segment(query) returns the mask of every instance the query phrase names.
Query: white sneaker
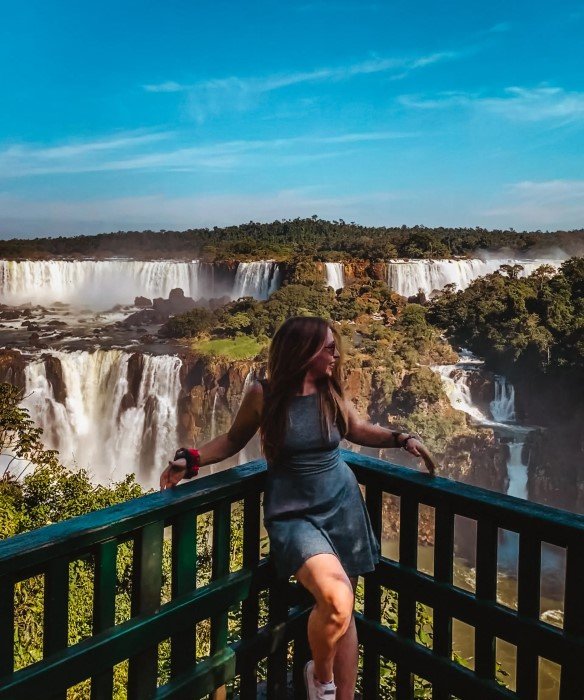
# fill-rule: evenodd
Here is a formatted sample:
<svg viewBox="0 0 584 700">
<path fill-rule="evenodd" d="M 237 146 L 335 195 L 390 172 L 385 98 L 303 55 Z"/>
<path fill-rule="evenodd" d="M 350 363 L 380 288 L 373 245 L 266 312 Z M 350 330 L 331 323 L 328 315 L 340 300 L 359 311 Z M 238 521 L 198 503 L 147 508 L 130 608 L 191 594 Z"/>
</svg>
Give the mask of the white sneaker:
<svg viewBox="0 0 584 700">
<path fill-rule="evenodd" d="M 313 660 L 309 660 L 305 666 L 304 671 L 304 675 L 307 692 L 307 700 L 335 700 L 336 694 L 336 687 L 333 681 L 324 684 L 318 681 L 314 675 L 314 664 Z"/>
</svg>

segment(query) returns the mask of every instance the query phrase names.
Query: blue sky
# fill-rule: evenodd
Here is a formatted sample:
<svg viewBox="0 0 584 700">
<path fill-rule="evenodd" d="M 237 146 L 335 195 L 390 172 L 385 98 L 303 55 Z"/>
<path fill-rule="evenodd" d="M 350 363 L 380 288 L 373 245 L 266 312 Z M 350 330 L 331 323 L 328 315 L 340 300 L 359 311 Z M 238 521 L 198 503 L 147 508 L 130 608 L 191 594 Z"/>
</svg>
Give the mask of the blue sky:
<svg viewBox="0 0 584 700">
<path fill-rule="evenodd" d="M 374 225 L 482 226 L 539 229 L 584 227 L 584 2 L 456 2 L 278 1 L 196 3 L 191 1 L 99 2 L 25 0 L 4 5 L 0 40 L 0 237 L 70 234 L 131 229 L 187 228 L 316 215 Z"/>
</svg>

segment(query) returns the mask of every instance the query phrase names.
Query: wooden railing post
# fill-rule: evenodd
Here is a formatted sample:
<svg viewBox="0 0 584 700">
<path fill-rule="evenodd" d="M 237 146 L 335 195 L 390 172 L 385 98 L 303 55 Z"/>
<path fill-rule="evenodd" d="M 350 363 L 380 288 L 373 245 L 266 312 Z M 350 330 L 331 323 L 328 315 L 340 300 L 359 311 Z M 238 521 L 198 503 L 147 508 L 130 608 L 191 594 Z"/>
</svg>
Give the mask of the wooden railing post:
<svg viewBox="0 0 584 700">
<path fill-rule="evenodd" d="M 375 699 L 379 697 L 380 671 L 380 658 L 379 654 L 370 641 L 366 640 L 363 646 L 364 650 L 362 679 L 364 697 Z M 381 622 L 381 588 L 374 572 L 365 576 L 364 593 L 364 614 L 366 618 L 376 622 Z M 372 481 L 366 485 L 366 491 L 365 498 L 372 527 L 379 542 L 382 542 L 382 492 L 378 484 Z"/>
<path fill-rule="evenodd" d="M 14 668 L 14 584 L 11 578 L 3 575 L 0 579 L 0 684 L 2 678 L 12 675 Z"/>
<path fill-rule="evenodd" d="M 197 559 L 196 520 L 196 514 L 191 510 L 175 518 L 172 524 L 172 599 L 176 598 L 193 590 L 196 586 L 196 563 Z M 196 629 L 194 624 L 175 634 L 171 638 L 171 677 L 175 677 L 180 673 L 185 671 L 195 663 L 196 647 Z"/>
<path fill-rule="evenodd" d="M 66 649 L 68 640 L 68 607 L 69 585 L 69 562 L 65 559 L 56 559 L 49 562 L 45 575 L 44 602 L 44 623 L 43 646 L 44 656 L 46 657 Z M 66 700 L 66 691 L 53 692 L 49 691 L 46 695 L 52 700 Z"/>
<path fill-rule="evenodd" d="M 408 493 L 401 497 L 400 508 L 400 545 L 399 554 L 400 566 L 416 569 L 417 565 L 418 530 L 418 503 L 413 496 Z M 413 641 L 415 636 L 416 622 L 416 597 L 408 587 L 402 586 L 399 591 L 398 600 L 398 634 L 404 639 Z M 412 667 L 403 663 L 399 663 L 396 672 L 396 694 L 397 700 L 411 700 L 413 696 L 413 684 Z"/>
<path fill-rule="evenodd" d="M 229 572 L 230 540 L 230 528 L 231 506 L 230 501 L 225 499 L 213 510 L 213 546 L 212 569 L 212 580 L 216 580 L 226 576 Z M 228 630 L 228 614 L 227 610 L 211 618 L 211 656 L 227 646 Z M 213 700 L 226 700 L 226 686 L 221 686 L 212 693 Z"/>
<path fill-rule="evenodd" d="M 479 519 L 477 526 L 476 584 L 476 596 L 479 601 L 496 602 L 497 574 L 497 556 L 498 528 L 492 520 Z M 489 624 L 489 619 L 482 619 L 475 628 L 475 670 L 478 675 L 487 679 L 495 678 L 496 660 L 495 637 L 490 629 L 485 629 L 485 625 Z"/>
<path fill-rule="evenodd" d="M 254 492 L 245 496 L 244 503 L 243 561 L 243 567 L 252 570 L 256 569 L 260 558 L 260 492 Z M 253 590 L 251 595 L 242 603 L 242 639 L 246 641 L 252 640 L 257 634 L 259 623 L 259 599 L 257 590 Z M 241 682 L 241 697 L 253 697 L 253 693 L 257 693 L 257 664 L 247 664 L 240 674 Z"/>
<path fill-rule="evenodd" d="M 164 521 L 158 521 L 144 526 L 137 535 L 134 544 L 132 595 L 132 616 L 154 612 L 160 607 Z M 128 700 L 145 700 L 154 696 L 157 685 L 158 646 L 156 642 L 148 649 L 137 655 L 132 655 L 132 649 L 128 650 L 129 661 L 128 678 Z"/>
<path fill-rule="evenodd" d="M 568 546 L 567 553 L 564 629 L 566 633 L 580 640 L 579 646 L 566 658 L 561 671 L 560 700 L 569 700 L 578 696 L 582 689 L 582 675 L 584 667 L 584 562 L 584 541 L 579 539 Z"/>
<path fill-rule="evenodd" d="M 117 545 L 116 540 L 109 540 L 98 545 L 95 560 L 94 605 L 93 618 L 94 634 L 104 631 L 113 626 L 115 621 L 116 571 Z M 112 700 L 114 689 L 113 668 L 91 678 L 91 700 Z"/>
<path fill-rule="evenodd" d="M 434 573 L 434 577 L 436 581 L 447 586 L 451 586 L 453 581 L 454 538 L 454 516 L 448 505 L 440 503 L 436 506 L 435 515 Z M 452 650 L 452 617 L 449 610 L 443 605 L 439 605 L 434 608 L 433 615 L 433 651 L 446 661 L 450 661 Z M 448 700 L 451 696 L 444 684 L 435 684 L 433 688 L 433 700 Z"/>
</svg>

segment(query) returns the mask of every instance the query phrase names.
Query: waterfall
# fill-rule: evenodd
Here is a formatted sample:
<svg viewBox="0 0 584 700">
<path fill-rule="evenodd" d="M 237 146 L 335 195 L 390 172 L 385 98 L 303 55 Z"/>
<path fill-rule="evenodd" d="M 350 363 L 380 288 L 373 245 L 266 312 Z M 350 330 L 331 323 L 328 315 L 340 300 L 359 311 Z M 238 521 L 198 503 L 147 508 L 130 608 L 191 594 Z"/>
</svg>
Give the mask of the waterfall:
<svg viewBox="0 0 584 700">
<path fill-rule="evenodd" d="M 497 271 L 502 264 L 520 265 L 524 268 L 519 276 L 527 276 L 540 266 L 544 264 L 551 265 L 557 270 L 559 264 L 558 260 L 550 260 L 546 259 L 534 260 L 496 259 L 485 260 L 479 259 L 441 259 L 439 260 L 390 260 L 387 264 L 387 283 L 390 288 L 403 296 L 408 297 L 416 295 L 420 290 L 428 296 L 434 291 L 441 290 L 448 284 L 455 284 L 457 290 L 465 289 L 475 279 Z"/>
<path fill-rule="evenodd" d="M 196 260 L 189 262 L 161 261 L 110 260 L 98 261 L 93 260 L 71 261 L 53 260 L 43 261 L 14 261 L 0 260 L 0 301 L 14 305 L 28 303 L 45 305 L 56 301 L 103 311 L 119 303 L 131 303 L 137 295 L 152 299 L 158 297 L 168 298 L 171 289 L 181 288 L 186 296 L 194 299 L 227 296 L 236 299 L 242 296 L 253 296 L 259 299 L 265 299 L 281 285 L 281 273 L 277 264 L 271 261 L 259 261 L 239 264 L 235 273 L 216 275 L 216 266 Z"/>
<path fill-rule="evenodd" d="M 215 392 L 212 406 L 211 417 L 210 439 L 214 439 L 216 436 L 216 415 L 219 392 L 217 389 Z"/>
<path fill-rule="evenodd" d="M 345 283 L 344 278 L 344 265 L 341 263 L 325 262 L 326 285 L 332 287 L 335 291 L 344 287 Z"/>
<path fill-rule="evenodd" d="M 460 410 L 466 413 L 479 423 L 489 422 L 487 416 L 473 403 L 469 386 L 468 385 L 468 378 L 471 372 L 476 370 L 468 369 L 461 365 L 435 365 L 430 368 L 440 376 L 442 380 L 444 389 L 448 397 L 453 408 Z"/>
<path fill-rule="evenodd" d="M 45 304 L 55 301 L 103 310 L 117 303 L 131 303 L 137 295 L 149 298 L 162 297 L 167 298 L 172 289 L 181 288 L 188 297 L 214 296 L 214 275 L 213 266 L 198 261 L 186 262 L 114 260 L 95 261 L 91 260 L 73 261 L 50 260 L 46 261 L 0 261 L 0 296 L 8 304 L 34 303 Z"/>
<path fill-rule="evenodd" d="M 248 372 L 245 378 L 242 390 L 242 396 L 245 394 L 249 387 L 256 378 L 256 373 L 255 368 L 252 367 Z"/>
<path fill-rule="evenodd" d="M 44 430 L 43 439 L 47 447 L 59 450 L 61 460 L 66 466 L 86 468 L 95 482 L 102 483 L 119 478 L 129 472 L 135 472 L 140 483 L 147 487 L 156 486 L 160 472 L 177 446 L 177 403 L 180 390 L 179 371 L 182 361 L 174 356 L 141 356 L 143 361 L 138 388 L 128 375 L 130 354 L 117 350 L 99 351 L 93 353 L 50 351 L 50 355 L 60 361 L 66 398 L 63 403 L 57 401 L 42 358 L 32 362 L 26 368 L 26 398 L 24 402 L 36 424 Z M 136 396 L 129 398 L 129 391 L 137 388 Z"/>
<path fill-rule="evenodd" d="M 510 453 L 507 468 L 509 483 L 507 494 L 513 496 L 520 498 L 527 499 L 528 466 L 522 462 L 522 453 L 525 442 L 513 442 L 509 444 Z"/>
<path fill-rule="evenodd" d="M 507 382 L 505 377 L 495 375 L 495 397 L 490 404 L 490 410 L 494 421 L 501 423 L 512 422 L 516 420 L 515 407 L 515 393 L 513 385 Z"/>
<path fill-rule="evenodd" d="M 279 266 L 273 261 L 255 261 L 251 262 L 243 262 L 238 264 L 232 296 L 235 299 L 247 296 L 251 296 L 257 299 L 267 299 L 271 293 L 275 291 L 279 288 L 281 281 L 281 274 Z"/>
</svg>

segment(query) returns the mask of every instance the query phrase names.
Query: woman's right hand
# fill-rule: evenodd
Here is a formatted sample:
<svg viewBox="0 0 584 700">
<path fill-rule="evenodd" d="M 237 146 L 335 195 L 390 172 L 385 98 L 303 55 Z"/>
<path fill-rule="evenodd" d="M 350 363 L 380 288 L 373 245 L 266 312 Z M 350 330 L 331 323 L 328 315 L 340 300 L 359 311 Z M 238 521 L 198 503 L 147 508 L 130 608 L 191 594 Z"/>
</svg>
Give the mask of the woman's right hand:
<svg viewBox="0 0 584 700">
<path fill-rule="evenodd" d="M 438 466 L 434 458 L 430 452 L 422 442 L 416 438 L 413 437 L 408 440 L 404 449 L 408 452 L 422 459 L 429 474 L 434 476 Z"/>
<path fill-rule="evenodd" d="M 168 466 L 163 471 L 160 478 L 160 491 L 177 485 L 184 477 L 187 465 L 185 458 L 181 458 L 176 460 L 169 460 Z"/>
</svg>

